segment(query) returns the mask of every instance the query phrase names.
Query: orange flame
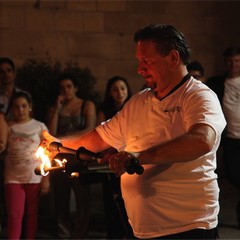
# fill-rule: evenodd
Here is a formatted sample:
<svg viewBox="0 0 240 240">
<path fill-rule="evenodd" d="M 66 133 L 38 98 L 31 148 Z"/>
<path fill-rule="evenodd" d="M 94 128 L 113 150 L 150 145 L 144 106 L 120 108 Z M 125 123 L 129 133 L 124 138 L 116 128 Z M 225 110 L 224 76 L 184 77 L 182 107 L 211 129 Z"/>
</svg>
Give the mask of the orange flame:
<svg viewBox="0 0 240 240">
<path fill-rule="evenodd" d="M 36 152 L 36 157 L 42 161 L 42 164 L 40 165 L 41 175 L 45 176 L 48 175 L 49 172 L 45 172 L 44 168 L 45 170 L 46 166 L 47 168 L 51 167 L 51 162 L 49 158 L 47 150 L 44 147 L 40 146 L 39 146 Z"/>
<path fill-rule="evenodd" d="M 51 161 L 49 157 L 49 152 L 45 147 L 41 146 L 39 146 L 36 152 L 36 157 L 41 160 L 42 164 L 41 162 L 40 168 L 40 172 L 42 176 L 45 176 L 49 174 L 49 171 L 46 169 L 51 169 L 52 165 Z M 66 159 L 61 160 L 63 161 L 56 159 L 52 159 L 58 164 L 56 165 L 61 167 L 64 166 L 67 161 Z"/>
</svg>

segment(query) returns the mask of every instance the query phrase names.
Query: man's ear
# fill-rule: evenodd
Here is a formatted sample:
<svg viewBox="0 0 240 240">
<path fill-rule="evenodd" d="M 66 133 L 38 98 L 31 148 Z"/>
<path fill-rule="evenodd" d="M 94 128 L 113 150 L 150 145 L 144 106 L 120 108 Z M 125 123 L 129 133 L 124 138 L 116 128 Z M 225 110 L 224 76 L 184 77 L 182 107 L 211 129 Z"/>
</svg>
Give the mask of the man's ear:
<svg viewBox="0 0 240 240">
<path fill-rule="evenodd" d="M 169 54 L 171 66 L 172 68 L 176 68 L 179 64 L 180 62 L 180 56 L 178 51 L 176 50 L 171 50 Z"/>
</svg>

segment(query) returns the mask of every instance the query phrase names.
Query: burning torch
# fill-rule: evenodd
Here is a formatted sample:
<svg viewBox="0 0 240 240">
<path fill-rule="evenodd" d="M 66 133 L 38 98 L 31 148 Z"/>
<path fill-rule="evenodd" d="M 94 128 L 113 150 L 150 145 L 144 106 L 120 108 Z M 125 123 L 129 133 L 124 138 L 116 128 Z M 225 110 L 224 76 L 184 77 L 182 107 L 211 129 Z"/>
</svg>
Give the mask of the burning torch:
<svg viewBox="0 0 240 240">
<path fill-rule="evenodd" d="M 76 150 L 69 148 L 65 147 L 59 142 L 52 142 L 49 146 L 49 152 L 54 151 L 60 153 L 66 153 L 75 156 L 75 161 L 69 161 L 65 159 L 61 160 L 54 159 L 57 164 L 53 167 L 49 159 L 44 161 L 44 158 L 48 158 L 46 153 L 42 150 L 43 154 L 39 154 L 39 149 L 36 154 L 40 158 L 41 158 L 43 163 L 35 169 L 35 174 L 40 175 L 46 175 L 50 172 L 60 170 L 65 171 L 68 175 L 72 177 L 77 176 L 81 173 L 98 172 L 111 172 L 108 165 L 104 164 L 97 163 L 104 157 L 99 153 L 95 153 L 90 151 L 83 147 L 81 147 Z M 141 175 L 144 171 L 143 167 L 139 163 L 137 158 L 133 157 L 127 161 L 126 160 L 125 169 L 128 174 L 132 174 L 137 173 L 135 174 Z M 45 149 L 42 146 L 40 149 Z"/>
</svg>

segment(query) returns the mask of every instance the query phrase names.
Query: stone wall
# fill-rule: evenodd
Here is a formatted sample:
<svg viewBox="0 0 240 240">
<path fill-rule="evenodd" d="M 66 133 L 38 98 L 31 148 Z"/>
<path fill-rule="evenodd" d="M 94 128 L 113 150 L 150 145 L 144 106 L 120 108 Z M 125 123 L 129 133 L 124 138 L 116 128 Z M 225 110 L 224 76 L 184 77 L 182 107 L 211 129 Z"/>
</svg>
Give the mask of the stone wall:
<svg viewBox="0 0 240 240">
<path fill-rule="evenodd" d="M 12 58 L 19 67 L 27 58 L 44 59 L 48 55 L 52 58 L 64 63 L 70 60 L 77 61 L 80 67 L 88 67 L 97 79 L 96 89 L 103 93 L 108 79 L 114 75 L 121 75 L 129 79 L 133 92 L 138 91 L 145 81 L 137 73 L 137 62 L 135 58 L 135 45 L 133 41 L 133 33 L 142 26 L 157 22 L 175 25 L 186 35 L 193 52 L 192 60 L 196 59 L 202 62 L 205 68 L 207 76 L 223 73 L 222 52 L 226 47 L 239 44 L 240 36 L 239 19 L 240 1 L 157 1 L 143 0 L 139 1 L 127 0 L 94 0 L 0 0 L 0 56 L 7 56 Z"/>
</svg>

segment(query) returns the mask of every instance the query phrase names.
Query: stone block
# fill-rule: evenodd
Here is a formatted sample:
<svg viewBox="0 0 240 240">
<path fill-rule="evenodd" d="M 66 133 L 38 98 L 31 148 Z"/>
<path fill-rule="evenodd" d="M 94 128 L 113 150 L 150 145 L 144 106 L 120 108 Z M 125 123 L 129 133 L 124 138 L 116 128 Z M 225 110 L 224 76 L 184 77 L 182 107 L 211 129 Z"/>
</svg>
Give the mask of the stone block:
<svg viewBox="0 0 240 240">
<path fill-rule="evenodd" d="M 36 9 L 43 10 L 51 10 L 55 11 L 58 10 L 62 10 L 66 9 L 67 5 L 67 2 L 69 1 L 57 0 L 36 0 L 34 5 Z"/>
<path fill-rule="evenodd" d="M 187 16 L 190 14 L 191 14 L 195 17 L 196 16 L 202 16 L 211 15 L 215 13 L 216 11 L 216 7 L 217 1 L 167 1 L 166 8 L 166 12 L 164 12 L 168 15 L 175 15 Z"/>
<path fill-rule="evenodd" d="M 129 35 L 131 34 L 125 34 L 127 35 L 123 35 L 121 39 L 122 44 L 121 51 L 121 59 L 125 59 L 129 60 L 130 59 L 134 59 L 135 57 L 136 48 L 136 44 L 133 39 L 133 34 Z"/>
<path fill-rule="evenodd" d="M 132 1 L 127 1 L 127 12 L 130 14 L 145 14 L 149 15 L 154 14 L 152 15 L 159 14 L 157 15 L 165 14 L 166 12 L 166 7 L 169 1 L 160 1 L 152 0 L 144 1 L 134 0 L 130 0 Z"/>
<path fill-rule="evenodd" d="M 13 55 L 17 58 L 23 59 L 32 58 L 37 58 L 41 56 L 41 55 L 44 51 L 42 47 L 43 44 L 42 41 L 44 35 L 43 34 L 38 32 L 34 32 L 28 33 L 27 39 L 25 32 L 21 31 L 15 31 L 17 30 L 13 31 L 8 31 L 3 34 L 1 34 L 0 43 L 1 47 L 3 48 L 6 53 L 6 55 Z"/>
<path fill-rule="evenodd" d="M 83 30 L 86 32 L 98 32 L 103 33 L 104 31 L 104 17 L 103 13 L 83 13 Z"/>
<path fill-rule="evenodd" d="M 11 7 L 15 8 L 24 7 L 24 8 L 26 7 L 30 7 L 34 6 L 35 1 L 23 0 L 1 0 L 0 3 L 0 7 L 4 7 L 3 8 L 7 7 Z"/>
<path fill-rule="evenodd" d="M 166 23 L 165 20 L 165 15 L 157 14 L 145 14 L 145 18 L 142 14 L 136 13 L 131 14 L 127 13 L 105 13 L 105 23 L 104 21 L 105 27 L 105 31 L 108 32 L 113 33 L 117 33 L 134 34 L 136 30 L 137 30 L 142 27 L 153 23 L 158 23 L 158 22 L 162 23 Z M 126 23 L 128 24 L 123 24 Z"/>
<path fill-rule="evenodd" d="M 53 29 L 53 16 L 54 16 L 52 12 L 50 12 L 42 10 L 37 10 L 33 8 L 31 9 L 27 9 L 25 13 L 26 25 L 25 31 L 52 31 Z"/>
<path fill-rule="evenodd" d="M 0 11 L 0 29 L 6 30 L 23 29 L 24 29 L 25 25 L 25 21 L 24 23 L 25 17 L 24 12 L 24 8 L 17 8 L 7 7 L 3 9 L 1 6 Z"/>
<path fill-rule="evenodd" d="M 71 34 L 73 35 L 67 37 L 67 49 L 68 53 L 72 56 L 97 57 L 108 59 L 112 59 L 112 60 L 121 58 L 120 57 L 120 37 L 113 34 Z"/>
<path fill-rule="evenodd" d="M 55 12 L 53 16 L 54 26 L 54 30 L 62 32 L 82 32 L 83 30 L 83 13 L 81 13 L 77 11 L 57 11 L 59 12 Z"/>
<path fill-rule="evenodd" d="M 81 1 L 77 0 L 72 0 L 74 1 L 68 1 L 67 4 L 67 9 L 70 10 L 81 11 L 85 12 L 86 11 L 95 12 L 97 7 L 96 1 L 82 0 Z"/>
<path fill-rule="evenodd" d="M 119 12 L 126 11 L 127 2 L 129 2 L 126 0 L 97 0 L 97 10 L 100 11 L 115 12 Z"/>
<path fill-rule="evenodd" d="M 61 62 L 62 61 L 68 58 L 68 53 L 66 47 L 66 34 L 64 34 L 59 32 L 55 32 L 53 33 L 49 33 L 45 35 L 44 36 L 42 42 L 43 40 L 42 47 L 42 51 L 43 49 L 45 56 L 44 55 L 45 59 L 47 55 L 56 60 Z"/>
</svg>

